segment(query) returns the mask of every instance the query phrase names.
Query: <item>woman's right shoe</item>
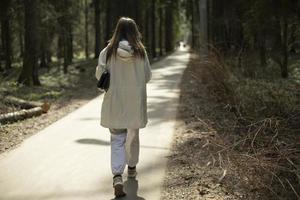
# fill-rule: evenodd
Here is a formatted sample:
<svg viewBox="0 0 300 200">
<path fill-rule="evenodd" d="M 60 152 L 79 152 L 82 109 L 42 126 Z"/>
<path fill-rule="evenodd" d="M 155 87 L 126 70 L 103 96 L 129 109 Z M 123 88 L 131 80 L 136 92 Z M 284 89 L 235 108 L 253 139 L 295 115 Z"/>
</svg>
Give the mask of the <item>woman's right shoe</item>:
<svg viewBox="0 0 300 200">
<path fill-rule="evenodd" d="M 135 178 L 137 174 L 136 167 L 137 166 L 131 167 L 129 165 L 127 171 L 128 169 L 128 178 Z"/>
<path fill-rule="evenodd" d="M 113 177 L 113 181 L 114 193 L 116 197 L 116 198 L 123 197 L 127 194 L 123 191 L 124 184 L 123 183 L 122 176 L 120 175 L 116 175 Z"/>
</svg>

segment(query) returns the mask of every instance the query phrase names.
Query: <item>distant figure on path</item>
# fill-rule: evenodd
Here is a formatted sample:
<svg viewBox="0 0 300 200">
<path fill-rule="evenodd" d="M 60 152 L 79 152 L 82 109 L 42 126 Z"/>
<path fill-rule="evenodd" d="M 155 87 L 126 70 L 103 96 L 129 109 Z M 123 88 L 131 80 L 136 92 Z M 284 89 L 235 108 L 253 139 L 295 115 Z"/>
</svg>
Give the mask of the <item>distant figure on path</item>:
<svg viewBox="0 0 300 200">
<path fill-rule="evenodd" d="M 110 75 L 110 85 L 108 90 L 105 94 L 102 105 L 101 118 L 101 125 L 109 129 L 111 136 L 111 168 L 113 176 L 113 184 L 114 192 L 116 197 L 121 197 L 126 195 L 123 189 L 123 181 L 122 177 L 126 164 L 128 165 L 128 178 L 135 178 L 137 174 L 136 168 L 139 158 L 139 129 L 145 127 L 148 121 L 147 114 L 147 100 L 146 85 L 152 77 L 151 69 L 147 54 L 144 46 L 141 41 L 141 35 L 134 20 L 125 17 L 121 17 L 118 22 L 112 37 L 109 41 L 109 44 L 100 53 L 95 75 L 98 80 L 105 68 L 109 69 Z"/>
</svg>

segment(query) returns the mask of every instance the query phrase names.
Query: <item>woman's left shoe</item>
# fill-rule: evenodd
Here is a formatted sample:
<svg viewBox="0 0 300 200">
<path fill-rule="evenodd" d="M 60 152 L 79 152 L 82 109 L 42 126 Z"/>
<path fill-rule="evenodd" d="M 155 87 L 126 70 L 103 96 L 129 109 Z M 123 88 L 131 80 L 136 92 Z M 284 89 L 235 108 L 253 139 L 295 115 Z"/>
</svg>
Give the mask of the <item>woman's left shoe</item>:
<svg viewBox="0 0 300 200">
<path fill-rule="evenodd" d="M 125 196 L 126 194 L 123 190 L 124 185 L 123 183 L 122 176 L 120 175 L 116 175 L 113 177 L 113 181 L 114 193 L 116 197 L 117 198 Z"/>
</svg>

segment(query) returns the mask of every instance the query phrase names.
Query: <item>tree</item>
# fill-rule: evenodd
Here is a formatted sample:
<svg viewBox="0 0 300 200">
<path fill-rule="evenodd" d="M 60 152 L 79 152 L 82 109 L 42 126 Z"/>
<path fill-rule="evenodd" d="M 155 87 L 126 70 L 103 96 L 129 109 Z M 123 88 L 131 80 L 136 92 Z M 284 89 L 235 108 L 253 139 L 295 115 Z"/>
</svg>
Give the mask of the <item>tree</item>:
<svg viewBox="0 0 300 200">
<path fill-rule="evenodd" d="M 280 66 L 282 79 L 283 78 L 288 78 L 288 55 L 289 57 L 288 48 L 288 19 L 289 21 L 288 16 L 290 3 L 288 1 L 284 0 L 280 0 L 277 6 L 278 11 L 277 20 L 279 27 L 280 35 L 278 35 L 279 40 L 281 57 L 278 59 L 276 59 L 276 60 Z"/>
<path fill-rule="evenodd" d="M 53 5 L 49 4 L 47 1 L 43 0 L 44 1 L 40 1 L 39 6 L 40 6 L 39 13 L 39 18 L 40 48 L 39 47 L 40 55 L 40 68 L 47 68 L 49 71 L 49 65 L 52 60 L 51 59 L 52 54 L 51 49 L 51 45 L 54 39 L 54 38 L 56 31 L 57 20 L 53 17 L 55 13 L 55 9 Z"/>
<path fill-rule="evenodd" d="M 173 50 L 174 48 L 174 43 L 173 45 L 174 40 L 174 36 L 173 27 L 174 23 L 173 19 L 173 14 L 174 10 L 173 9 L 174 1 L 166 1 L 165 8 L 165 20 L 167 23 L 167 25 L 165 27 L 165 48 L 166 52 L 169 52 Z"/>
<path fill-rule="evenodd" d="M 105 18 L 106 22 L 106 34 L 105 39 L 107 42 L 110 38 L 110 36 L 112 28 L 111 22 L 112 24 L 111 8 L 111 0 L 106 0 L 106 20 Z"/>
<path fill-rule="evenodd" d="M 24 14 L 23 10 L 24 11 L 22 6 L 18 6 L 15 11 L 16 13 L 16 18 L 17 24 L 16 29 L 18 33 L 17 36 L 18 34 L 19 50 L 19 58 L 23 58 L 24 48 Z M 22 5 L 22 1 L 20 0 L 18 0 L 17 3 L 21 5 Z"/>
<path fill-rule="evenodd" d="M 52 2 L 58 14 L 59 15 L 57 19 L 59 26 L 58 48 L 58 56 L 64 58 L 63 68 L 63 72 L 66 74 L 68 71 L 68 66 L 72 63 L 73 55 L 73 29 L 72 24 L 73 20 L 76 20 L 76 16 L 77 16 L 75 8 L 76 8 L 77 4 L 76 3 L 78 2 L 74 2 L 70 0 L 57 0 Z"/>
<path fill-rule="evenodd" d="M 85 56 L 87 60 L 89 57 L 89 35 L 88 26 L 89 28 L 88 23 L 88 12 L 89 8 L 88 4 L 88 0 L 84 0 L 84 10 L 85 26 Z"/>
<path fill-rule="evenodd" d="M 151 5 L 151 29 L 152 33 L 151 34 L 151 44 L 152 56 L 155 57 L 156 57 L 156 25 L 155 27 L 156 21 L 156 0 L 152 0 Z"/>
<path fill-rule="evenodd" d="M 206 56 L 208 54 L 208 50 L 207 46 L 208 42 L 208 28 L 207 11 L 207 0 L 199 0 L 198 5 L 199 5 L 200 15 L 200 35 L 200 53 L 202 56 Z"/>
<path fill-rule="evenodd" d="M 100 36 L 101 38 L 100 33 L 100 0 L 94 0 L 95 14 L 95 53 L 94 57 L 97 58 L 99 56 L 100 50 Z"/>
<path fill-rule="evenodd" d="M 11 5 L 11 1 L 9 0 L 3 0 L 1 1 L 0 2 L 0 9 L 1 29 L 1 35 L 2 47 L 4 51 L 5 65 L 5 73 L 4 73 L 6 76 L 11 68 L 11 55 L 12 51 L 11 46 L 11 32 L 10 19 L 10 15 L 9 10 Z"/>
<path fill-rule="evenodd" d="M 159 51 L 160 49 L 159 54 L 161 57 L 163 54 L 163 28 L 164 24 L 163 21 L 164 23 L 163 16 L 163 0 L 160 0 L 159 9 Z"/>
<path fill-rule="evenodd" d="M 38 11 L 39 7 L 38 6 L 39 0 L 24 0 L 25 23 L 25 49 L 23 61 L 23 67 L 21 73 L 19 77 L 18 82 L 29 86 L 30 85 L 40 85 L 40 83 L 38 75 L 38 49 L 39 45 L 38 16 Z"/>
</svg>

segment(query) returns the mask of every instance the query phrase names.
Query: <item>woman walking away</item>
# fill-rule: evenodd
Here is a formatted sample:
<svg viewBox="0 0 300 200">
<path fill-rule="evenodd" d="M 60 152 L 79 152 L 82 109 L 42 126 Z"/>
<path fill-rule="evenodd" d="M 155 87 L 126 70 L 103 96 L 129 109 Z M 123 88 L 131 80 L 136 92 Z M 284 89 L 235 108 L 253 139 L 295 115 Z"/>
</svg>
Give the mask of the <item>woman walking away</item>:
<svg viewBox="0 0 300 200">
<path fill-rule="evenodd" d="M 98 81 L 104 69 L 108 69 L 110 73 L 110 84 L 109 88 L 105 94 L 102 105 L 101 118 L 101 125 L 109 129 L 111 136 L 111 168 L 113 176 L 113 184 L 114 192 L 116 197 L 121 197 L 126 195 L 123 189 L 123 184 L 122 175 L 127 164 L 127 178 L 135 178 L 137 174 L 136 170 L 136 166 L 139 160 L 139 129 L 145 127 L 148 121 L 147 114 L 147 100 L 146 85 L 151 78 L 151 69 L 145 48 L 141 41 L 141 35 L 134 20 L 123 17 L 119 19 L 113 35 L 109 42 L 108 46 L 101 51 L 98 64 L 96 71 L 96 77 Z"/>
</svg>

